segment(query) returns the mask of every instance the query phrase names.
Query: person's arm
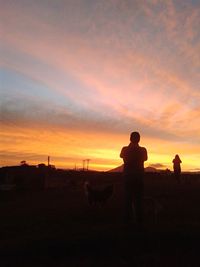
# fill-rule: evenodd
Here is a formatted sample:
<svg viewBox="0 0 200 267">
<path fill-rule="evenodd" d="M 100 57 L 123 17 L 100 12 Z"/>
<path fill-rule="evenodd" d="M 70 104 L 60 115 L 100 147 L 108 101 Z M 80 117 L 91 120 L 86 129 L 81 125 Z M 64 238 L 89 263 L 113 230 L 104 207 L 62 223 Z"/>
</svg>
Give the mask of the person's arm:
<svg viewBox="0 0 200 267">
<path fill-rule="evenodd" d="M 125 153 L 126 147 L 123 147 L 120 154 L 120 157 L 123 158 L 125 157 Z"/>
<path fill-rule="evenodd" d="M 144 161 L 147 161 L 148 159 L 147 151 L 145 147 L 144 149 Z"/>
</svg>

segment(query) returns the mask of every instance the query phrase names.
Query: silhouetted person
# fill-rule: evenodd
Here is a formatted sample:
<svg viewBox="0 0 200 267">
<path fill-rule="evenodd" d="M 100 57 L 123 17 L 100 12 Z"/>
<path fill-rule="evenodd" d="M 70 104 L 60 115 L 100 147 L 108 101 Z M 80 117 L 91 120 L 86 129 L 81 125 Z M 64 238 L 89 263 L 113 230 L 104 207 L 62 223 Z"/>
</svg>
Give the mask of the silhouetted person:
<svg viewBox="0 0 200 267">
<path fill-rule="evenodd" d="M 133 215 L 132 204 L 133 202 L 135 211 L 136 218 L 136 222 L 138 226 L 142 226 L 143 222 L 143 197 L 144 185 L 143 181 L 144 171 L 144 161 L 146 161 L 148 157 L 146 148 L 139 146 L 140 136 L 139 132 L 132 132 L 130 136 L 130 141 L 131 141 L 129 145 L 122 148 L 120 155 L 124 162 L 124 173 L 125 195 L 125 219 L 127 222 L 131 220 Z"/>
<path fill-rule="evenodd" d="M 181 172 L 181 168 L 180 163 L 182 163 L 182 162 L 178 154 L 176 154 L 175 157 L 172 162 L 173 162 L 173 166 L 174 172 L 175 177 L 179 184 L 181 182 L 180 179 Z"/>
</svg>

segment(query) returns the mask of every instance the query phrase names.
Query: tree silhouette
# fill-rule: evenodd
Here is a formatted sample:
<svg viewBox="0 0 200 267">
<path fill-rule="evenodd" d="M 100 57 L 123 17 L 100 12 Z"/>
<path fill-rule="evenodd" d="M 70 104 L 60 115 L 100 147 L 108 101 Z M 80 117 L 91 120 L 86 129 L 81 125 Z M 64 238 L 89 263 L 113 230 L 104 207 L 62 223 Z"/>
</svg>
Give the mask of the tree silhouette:
<svg viewBox="0 0 200 267">
<path fill-rule="evenodd" d="M 28 166 L 28 163 L 24 160 L 23 160 L 20 162 L 20 166 Z"/>
</svg>

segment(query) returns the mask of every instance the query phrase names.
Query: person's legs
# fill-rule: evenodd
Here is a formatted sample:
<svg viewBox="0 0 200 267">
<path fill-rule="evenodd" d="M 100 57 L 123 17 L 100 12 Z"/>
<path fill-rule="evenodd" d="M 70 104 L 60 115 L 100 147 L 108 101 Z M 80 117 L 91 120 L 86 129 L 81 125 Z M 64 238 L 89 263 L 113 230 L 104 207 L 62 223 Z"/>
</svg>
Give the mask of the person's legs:
<svg viewBox="0 0 200 267">
<path fill-rule="evenodd" d="M 179 185 L 181 183 L 180 174 L 180 173 L 181 172 L 177 171 L 173 173 L 175 174 L 174 175 L 177 182 Z"/>
<path fill-rule="evenodd" d="M 125 221 L 130 221 L 132 219 L 133 215 L 132 205 L 133 199 L 133 188 L 129 182 L 127 181 L 125 181 L 124 200 L 125 201 L 124 210 Z"/>
<path fill-rule="evenodd" d="M 143 207 L 143 198 L 144 188 L 142 179 L 136 182 L 135 181 L 133 196 L 133 200 L 135 211 L 136 218 L 136 222 L 138 226 L 143 226 L 143 212 L 144 214 Z"/>
</svg>

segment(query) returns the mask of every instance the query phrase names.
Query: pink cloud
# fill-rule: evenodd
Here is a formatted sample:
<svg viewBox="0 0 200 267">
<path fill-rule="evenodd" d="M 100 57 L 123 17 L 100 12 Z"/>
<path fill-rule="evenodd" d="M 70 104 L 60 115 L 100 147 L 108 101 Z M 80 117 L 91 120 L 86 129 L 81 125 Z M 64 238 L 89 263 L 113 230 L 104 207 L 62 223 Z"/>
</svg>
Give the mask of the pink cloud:
<svg viewBox="0 0 200 267">
<path fill-rule="evenodd" d="M 198 90 L 199 75 L 197 71 L 200 65 L 198 33 L 197 25 L 199 25 L 200 11 L 191 7 L 184 10 L 178 8 L 174 1 L 134 1 L 134 4 L 123 1 L 115 1 L 115 7 L 112 1 L 104 1 L 93 4 L 94 12 L 86 17 L 83 9 L 77 7 L 73 4 L 71 12 L 75 12 L 75 18 L 72 22 L 68 20 L 69 14 L 64 12 L 61 20 L 48 10 L 48 16 L 41 17 L 42 11 L 35 6 L 32 14 L 27 5 L 21 10 L 16 3 L 16 8 L 11 8 L 6 4 L 1 11 L 3 26 L 1 30 L 5 47 L 14 53 L 4 58 L 4 67 L 13 69 L 46 86 L 50 92 L 55 92 L 75 104 L 64 108 L 54 103 L 52 108 L 54 112 L 50 114 L 48 109 L 49 103 L 44 102 L 40 112 L 48 117 L 45 126 L 49 126 L 51 121 L 58 122 L 55 127 L 83 130 L 87 132 L 87 128 L 94 128 L 99 131 L 108 132 L 116 127 L 119 132 L 129 131 L 132 125 L 142 128 L 148 134 L 158 137 L 161 133 L 165 132 L 165 136 L 175 134 L 177 138 L 182 136 L 185 140 L 190 139 L 198 141 L 199 125 L 199 111 L 196 107 L 200 102 L 200 94 Z M 77 82 L 77 88 L 70 87 L 67 80 L 67 74 Z M 46 69 L 38 65 L 31 64 L 31 58 L 42 64 L 46 65 Z M 66 118 L 67 123 L 63 126 L 61 118 Z M 18 60 L 12 55 L 18 55 L 22 60 Z M 81 107 L 76 113 L 76 106 Z M 38 121 L 30 121 L 33 125 Z M 38 100 L 32 99 L 32 104 Z M 26 119 L 22 117 L 20 123 Z M 33 14 L 39 14 L 35 18 Z M 74 24 L 74 28 L 69 28 Z"/>
</svg>

